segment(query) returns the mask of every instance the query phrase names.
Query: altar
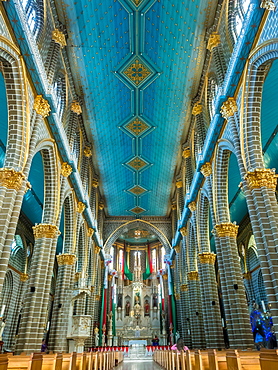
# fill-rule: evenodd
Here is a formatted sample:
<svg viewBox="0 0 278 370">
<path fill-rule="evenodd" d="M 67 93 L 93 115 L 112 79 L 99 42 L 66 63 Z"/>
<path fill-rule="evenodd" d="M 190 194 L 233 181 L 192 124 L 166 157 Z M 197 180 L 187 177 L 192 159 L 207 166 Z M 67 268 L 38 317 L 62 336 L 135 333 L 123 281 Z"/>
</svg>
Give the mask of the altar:
<svg viewBox="0 0 278 370">
<path fill-rule="evenodd" d="M 134 345 L 143 346 L 147 346 L 147 340 L 143 340 L 143 339 L 141 340 L 129 340 L 128 345 L 130 346 Z"/>
</svg>

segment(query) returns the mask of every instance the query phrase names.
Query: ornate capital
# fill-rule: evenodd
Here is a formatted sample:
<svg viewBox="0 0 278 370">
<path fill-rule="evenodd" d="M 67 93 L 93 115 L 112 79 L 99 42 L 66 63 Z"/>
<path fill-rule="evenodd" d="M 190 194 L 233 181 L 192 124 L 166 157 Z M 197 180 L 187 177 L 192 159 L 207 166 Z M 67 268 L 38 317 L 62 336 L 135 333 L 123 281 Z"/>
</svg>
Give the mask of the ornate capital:
<svg viewBox="0 0 278 370">
<path fill-rule="evenodd" d="M 247 280 L 251 280 L 252 279 L 252 275 L 250 271 L 243 273 L 243 278 Z"/>
<path fill-rule="evenodd" d="M 277 176 L 273 170 L 269 169 L 255 169 L 255 170 L 246 174 L 245 177 L 248 186 L 251 190 L 255 189 L 259 189 L 263 187 L 265 187 L 273 190 L 274 191 L 276 190 L 277 180 Z"/>
<path fill-rule="evenodd" d="M 99 254 L 101 249 L 99 246 L 95 246 L 94 249 L 95 254 Z"/>
<path fill-rule="evenodd" d="M 39 224 L 37 225 L 32 227 L 35 239 L 44 238 L 53 238 L 60 234 L 60 231 L 59 231 L 57 226 L 56 225 L 46 224 Z"/>
<path fill-rule="evenodd" d="M 212 51 L 213 48 L 218 46 L 220 43 L 221 42 L 220 35 L 215 32 L 213 32 L 209 37 L 208 41 L 207 48 L 209 51 Z"/>
<path fill-rule="evenodd" d="M 176 252 L 176 253 L 180 253 L 180 249 L 181 249 L 179 244 L 175 246 L 174 247 L 174 248 Z"/>
<path fill-rule="evenodd" d="M 236 100 L 232 97 L 230 97 L 222 104 L 220 112 L 222 114 L 223 118 L 228 119 L 228 118 L 233 116 L 238 110 Z"/>
<path fill-rule="evenodd" d="M 83 213 L 84 209 L 85 211 L 86 206 L 83 202 L 79 201 L 77 205 L 77 212 L 79 213 Z"/>
<path fill-rule="evenodd" d="M 191 154 L 190 148 L 185 148 L 182 153 L 183 158 L 190 158 Z"/>
<path fill-rule="evenodd" d="M 28 280 L 29 276 L 27 273 L 21 273 L 20 276 L 20 281 L 22 282 L 26 282 Z"/>
<path fill-rule="evenodd" d="M 51 109 L 49 104 L 47 100 L 42 97 L 42 95 L 37 95 L 34 101 L 34 103 L 33 107 L 37 114 L 41 115 L 44 118 L 48 116 L 49 116 Z"/>
<path fill-rule="evenodd" d="M 98 186 L 98 179 L 94 178 L 93 178 L 92 182 L 92 186 L 95 188 L 99 187 Z"/>
<path fill-rule="evenodd" d="M 200 114 L 201 112 L 202 114 L 202 105 L 200 103 L 196 103 L 193 108 L 192 111 L 192 115 L 193 115 L 195 116 Z"/>
<path fill-rule="evenodd" d="M 212 171 L 212 166 L 210 162 L 206 162 L 201 168 L 200 172 L 205 176 L 203 177 L 207 177 L 211 175 Z"/>
<path fill-rule="evenodd" d="M 183 237 L 185 237 L 187 234 L 187 228 L 185 227 L 180 228 L 179 230 Z"/>
<path fill-rule="evenodd" d="M 21 172 L 17 172 L 13 169 L 5 168 L 1 168 L 0 171 L 0 185 L 8 189 L 20 190 L 21 186 L 22 188 L 22 183 L 25 178 L 25 175 Z"/>
<path fill-rule="evenodd" d="M 215 225 L 215 227 L 216 235 L 219 237 L 232 237 L 236 238 L 237 237 L 238 229 L 239 226 L 232 223 L 221 223 L 223 224 L 219 224 Z"/>
<path fill-rule="evenodd" d="M 214 265 L 216 257 L 216 254 L 208 252 L 204 252 L 204 253 L 199 254 L 199 259 L 201 264 L 209 264 Z"/>
<path fill-rule="evenodd" d="M 183 184 L 182 180 L 178 180 L 177 182 L 176 180 L 176 187 L 179 188 L 177 189 L 182 188 Z"/>
<path fill-rule="evenodd" d="M 88 228 L 87 232 L 87 236 L 90 237 L 92 237 L 94 233 L 94 229 L 92 228 Z"/>
<path fill-rule="evenodd" d="M 56 256 L 57 258 L 58 266 L 69 265 L 74 265 L 74 264 L 76 260 L 76 256 L 73 254 L 61 254 Z"/>
<path fill-rule="evenodd" d="M 84 153 L 85 157 L 90 158 L 92 156 L 92 152 L 90 147 L 89 146 L 85 146 L 83 153 Z"/>
<path fill-rule="evenodd" d="M 60 45 L 62 49 L 65 45 L 66 47 L 66 39 L 64 33 L 62 32 L 58 29 L 54 29 L 52 33 L 52 40 L 56 43 Z"/>
<path fill-rule="evenodd" d="M 71 104 L 71 111 L 77 114 L 78 115 L 80 115 L 82 113 L 82 109 L 80 103 L 78 101 L 74 100 Z"/>
<path fill-rule="evenodd" d="M 188 280 L 191 281 L 195 281 L 199 280 L 199 276 L 198 271 L 192 271 L 188 273 Z"/>
<path fill-rule="evenodd" d="M 72 168 L 68 163 L 64 162 L 63 161 L 61 168 L 61 175 L 65 177 L 68 177 L 72 172 Z"/>
<path fill-rule="evenodd" d="M 180 290 L 181 292 L 185 292 L 188 291 L 188 285 L 186 284 L 181 284 L 180 286 Z"/>
<path fill-rule="evenodd" d="M 197 208 L 196 203 L 197 202 L 193 201 L 192 202 L 188 204 L 188 207 L 192 213 L 193 212 L 196 211 L 196 206 Z"/>
<path fill-rule="evenodd" d="M 262 0 L 260 6 L 261 8 L 265 8 L 267 10 L 271 11 L 275 11 L 276 8 L 274 2 L 271 0 Z"/>
</svg>

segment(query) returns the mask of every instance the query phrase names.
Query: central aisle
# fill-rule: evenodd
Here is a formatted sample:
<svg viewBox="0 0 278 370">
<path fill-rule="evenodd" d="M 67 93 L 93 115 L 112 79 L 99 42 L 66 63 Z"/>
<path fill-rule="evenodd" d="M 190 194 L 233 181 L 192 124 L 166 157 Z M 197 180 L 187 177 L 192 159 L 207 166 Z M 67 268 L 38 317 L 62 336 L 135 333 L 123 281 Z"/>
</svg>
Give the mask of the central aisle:
<svg viewBox="0 0 278 370">
<path fill-rule="evenodd" d="M 125 362 L 125 361 L 122 363 L 117 367 L 114 369 L 121 370 L 147 370 L 145 369 L 152 370 L 158 370 L 163 369 L 151 359 L 149 360 L 145 360 L 141 362 L 138 362 L 138 360 L 133 360 L 131 361 L 129 360 Z"/>
</svg>

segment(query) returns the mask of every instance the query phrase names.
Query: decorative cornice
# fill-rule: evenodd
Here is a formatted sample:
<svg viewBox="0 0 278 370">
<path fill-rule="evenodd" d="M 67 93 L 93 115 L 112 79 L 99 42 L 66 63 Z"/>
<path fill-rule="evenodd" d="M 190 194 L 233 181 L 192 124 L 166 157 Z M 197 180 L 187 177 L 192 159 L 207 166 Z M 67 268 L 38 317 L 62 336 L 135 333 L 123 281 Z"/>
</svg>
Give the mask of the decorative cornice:
<svg viewBox="0 0 278 370">
<path fill-rule="evenodd" d="M 261 8 L 265 8 L 267 10 L 271 11 L 275 11 L 276 7 L 273 1 L 271 0 L 262 0 L 260 6 Z"/>
<path fill-rule="evenodd" d="M 19 190 L 22 186 L 23 180 L 25 179 L 25 175 L 21 172 L 18 172 L 13 169 L 5 168 L 1 168 L 0 171 L 0 185 L 8 189 Z"/>
<path fill-rule="evenodd" d="M 87 232 L 87 236 L 90 237 L 92 237 L 94 233 L 94 229 L 90 228 L 88 228 Z"/>
<path fill-rule="evenodd" d="M 212 171 L 212 166 L 210 162 L 207 162 L 201 167 L 200 172 L 205 176 L 203 177 L 207 177 L 211 175 Z"/>
<path fill-rule="evenodd" d="M 223 118 L 228 119 L 228 118 L 233 116 L 238 110 L 236 100 L 232 97 L 230 97 L 222 104 L 220 112 L 222 114 Z"/>
<path fill-rule="evenodd" d="M 94 252 L 95 254 L 99 254 L 101 250 L 102 249 L 98 246 L 95 246 L 94 248 Z"/>
<path fill-rule="evenodd" d="M 252 279 L 252 275 L 250 271 L 243 273 L 243 278 L 247 280 L 251 280 Z"/>
<path fill-rule="evenodd" d="M 213 48 L 218 46 L 220 43 L 221 42 L 220 35 L 215 32 L 213 32 L 209 37 L 208 41 L 207 48 L 209 51 L 212 51 Z"/>
<path fill-rule="evenodd" d="M 77 212 L 81 214 L 85 210 L 86 206 L 83 202 L 79 201 L 77 205 Z"/>
<path fill-rule="evenodd" d="M 44 238 L 53 238 L 60 234 L 60 231 L 59 231 L 57 226 L 56 225 L 46 224 L 39 224 L 37 225 L 32 227 L 35 239 Z"/>
<path fill-rule="evenodd" d="M 76 260 L 76 256 L 73 254 L 61 254 L 56 256 L 57 258 L 58 266 L 69 265 L 74 265 L 74 264 Z"/>
<path fill-rule="evenodd" d="M 21 282 L 25 282 L 29 279 L 29 275 L 26 273 L 20 273 L 20 280 Z"/>
<path fill-rule="evenodd" d="M 273 170 L 269 169 L 261 169 L 259 168 L 249 172 L 245 175 L 245 179 L 247 182 L 248 186 L 251 190 L 255 189 L 259 189 L 263 187 L 265 187 L 273 190 L 274 191 L 276 190 L 277 180 L 277 176 Z"/>
<path fill-rule="evenodd" d="M 193 115 L 195 116 L 200 114 L 201 112 L 202 114 L 202 105 L 200 103 L 196 103 L 193 108 L 192 111 L 192 115 Z"/>
<path fill-rule="evenodd" d="M 185 148 L 182 153 L 182 157 L 185 158 L 190 158 L 191 157 L 191 153 L 190 148 Z"/>
<path fill-rule="evenodd" d="M 187 234 L 187 228 L 185 227 L 180 228 L 179 230 L 183 237 L 185 237 Z"/>
<path fill-rule="evenodd" d="M 176 186 L 178 189 L 183 187 L 183 183 L 182 180 L 178 180 L 177 182 L 176 180 Z"/>
<path fill-rule="evenodd" d="M 188 204 L 188 207 L 192 213 L 193 212 L 197 210 L 196 209 L 197 206 L 195 201 L 192 201 L 192 202 Z"/>
<path fill-rule="evenodd" d="M 92 182 L 92 186 L 95 188 L 99 187 L 98 186 L 98 179 L 94 178 L 93 178 Z"/>
<path fill-rule="evenodd" d="M 209 264 L 214 265 L 216 257 L 216 254 L 208 252 L 203 252 L 205 253 L 200 253 L 199 255 L 199 259 L 201 264 Z"/>
<path fill-rule="evenodd" d="M 52 33 L 52 40 L 56 43 L 60 45 L 61 47 L 62 48 L 67 45 L 66 43 L 66 39 L 64 33 L 62 32 L 58 29 L 54 29 Z"/>
<path fill-rule="evenodd" d="M 68 177 L 72 172 L 72 168 L 68 163 L 64 162 L 63 161 L 61 168 L 61 175 L 65 177 Z"/>
<path fill-rule="evenodd" d="M 223 224 L 219 224 L 215 225 L 215 227 L 216 235 L 219 237 L 232 237 L 236 238 L 237 237 L 238 229 L 239 226 L 232 223 L 221 223 Z"/>
<path fill-rule="evenodd" d="M 191 281 L 195 281 L 199 280 L 199 276 L 198 271 L 192 271 L 188 273 L 188 280 Z"/>
<path fill-rule="evenodd" d="M 83 152 L 85 156 L 85 157 L 90 158 L 92 156 L 92 152 L 90 147 L 89 146 L 85 146 L 84 150 L 83 151 Z"/>
<path fill-rule="evenodd" d="M 82 109 L 80 103 L 78 101 L 74 100 L 71 104 L 71 111 L 77 114 L 78 115 L 80 115 L 82 113 Z"/>
<path fill-rule="evenodd" d="M 33 107 L 37 114 L 41 115 L 44 118 L 48 116 L 49 116 L 51 109 L 49 104 L 47 100 L 42 97 L 42 95 L 37 95 L 34 101 L 34 103 Z"/>
<path fill-rule="evenodd" d="M 181 284 L 180 287 L 180 291 L 183 292 L 187 292 L 188 290 L 188 285 L 186 284 Z"/>
</svg>

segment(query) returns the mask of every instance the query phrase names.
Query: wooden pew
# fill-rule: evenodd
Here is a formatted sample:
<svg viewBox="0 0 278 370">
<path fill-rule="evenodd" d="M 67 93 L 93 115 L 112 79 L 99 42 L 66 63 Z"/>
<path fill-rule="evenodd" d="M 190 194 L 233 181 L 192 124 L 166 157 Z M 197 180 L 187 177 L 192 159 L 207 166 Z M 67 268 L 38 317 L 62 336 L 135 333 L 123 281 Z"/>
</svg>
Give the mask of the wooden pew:
<svg viewBox="0 0 278 370">
<path fill-rule="evenodd" d="M 259 352 L 255 351 L 247 351 L 227 350 L 226 358 L 227 362 L 227 366 L 228 370 L 261 370 L 259 358 Z"/>
<path fill-rule="evenodd" d="M 31 369 L 31 365 L 32 359 L 31 355 L 27 355 L 21 354 L 22 355 L 14 356 L 8 356 L 8 370 L 29 370 Z"/>
<path fill-rule="evenodd" d="M 49 354 L 45 354 L 43 355 L 42 370 L 62 370 L 62 362 L 63 360 L 62 355 L 61 353 L 55 354 L 51 353 Z"/>
<path fill-rule="evenodd" d="M 270 349 L 261 349 L 260 354 L 260 360 L 261 370 L 277 370 L 278 368 L 278 350 Z"/>
<path fill-rule="evenodd" d="M 62 356 L 62 370 L 76 370 L 76 353 L 74 352 L 72 353 L 63 353 Z"/>
<path fill-rule="evenodd" d="M 208 353 L 207 351 L 195 350 L 195 370 L 210 370 L 209 367 Z"/>
<path fill-rule="evenodd" d="M 1 354 L 0 357 L 0 370 L 7 370 L 8 368 L 8 358 L 7 354 Z"/>
<path fill-rule="evenodd" d="M 208 351 L 209 369 L 212 370 L 227 370 L 226 351 L 217 351 L 214 349 L 209 349 Z"/>
</svg>

